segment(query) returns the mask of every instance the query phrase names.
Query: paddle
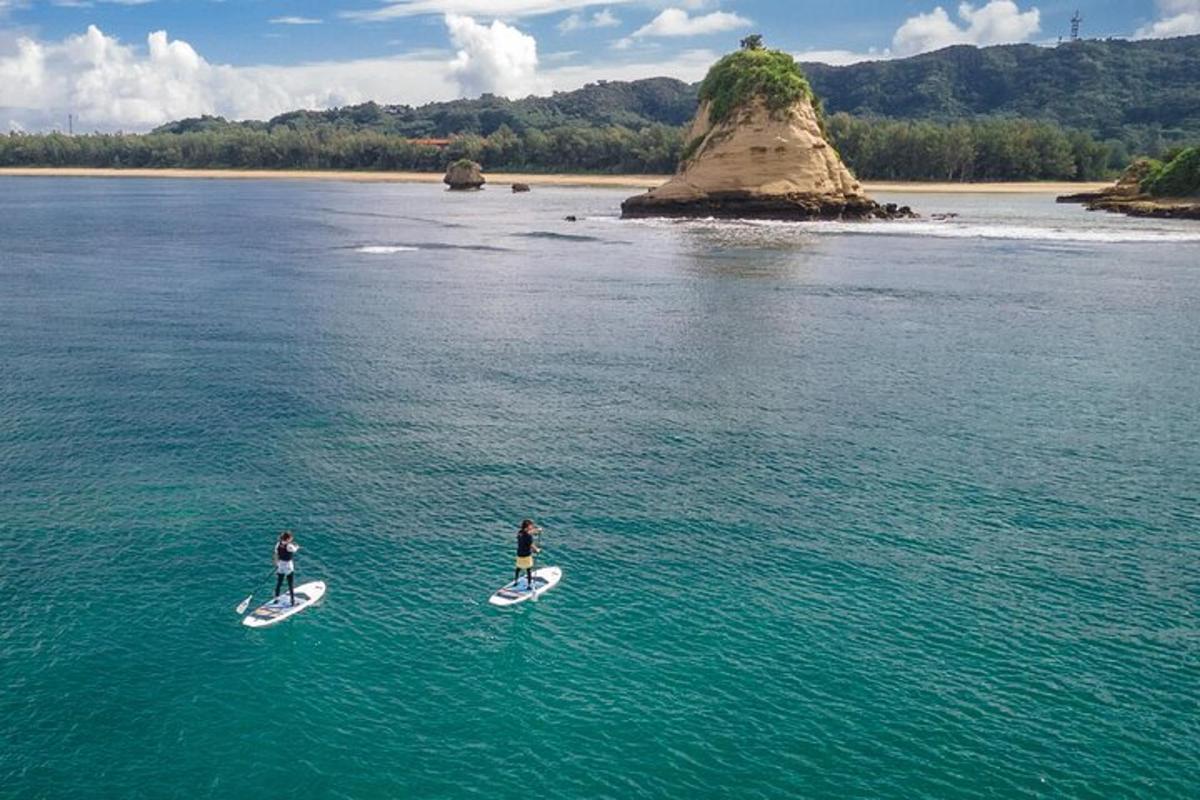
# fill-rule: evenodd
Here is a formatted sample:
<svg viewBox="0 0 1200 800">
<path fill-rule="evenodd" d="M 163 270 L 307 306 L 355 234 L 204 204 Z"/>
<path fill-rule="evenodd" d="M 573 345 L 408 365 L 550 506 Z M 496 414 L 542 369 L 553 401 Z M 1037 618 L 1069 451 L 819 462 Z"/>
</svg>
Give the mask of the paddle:
<svg viewBox="0 0 1200 800">
<path fill-rule="evenodd" d="M 240 614 L 244 614 L 253 598 L 254 594 L 253 592 L 246 597 L 243 601 L 236 606 L 236 613 Z M 277 571 L 273 568 L 268 580 L 274 577 Z"/>
<path fill-rule="evenodd" d="M 538 602 L 538 594 L 536 590 L 536 586 L 532 576 L 536 571 L 536 561 L 537 555 L 541 550 L 541 536 L 544 530 L 538 527 L 535 535 L 536 543 L 536 551 L 531 554 L 532 558 L 532 564 L 533 568 L 530 573 L 530 590 L 532 594 L 531 598 L 534 602 Z"/>
</svg>

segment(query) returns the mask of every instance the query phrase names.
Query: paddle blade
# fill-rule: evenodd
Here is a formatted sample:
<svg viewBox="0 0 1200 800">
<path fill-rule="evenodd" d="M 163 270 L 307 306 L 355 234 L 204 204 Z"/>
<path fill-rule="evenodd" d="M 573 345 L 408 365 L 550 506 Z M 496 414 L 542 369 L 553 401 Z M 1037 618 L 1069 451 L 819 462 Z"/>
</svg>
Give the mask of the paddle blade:
<svg viewBox="0 0 1200 800">
<path fill-rule="evenodd" d="M 250 595 L 241 602 L 236 608 L 236 613 L 241 614 L 245 613 L 252 599 L 253 595 Z"/>
</svg>

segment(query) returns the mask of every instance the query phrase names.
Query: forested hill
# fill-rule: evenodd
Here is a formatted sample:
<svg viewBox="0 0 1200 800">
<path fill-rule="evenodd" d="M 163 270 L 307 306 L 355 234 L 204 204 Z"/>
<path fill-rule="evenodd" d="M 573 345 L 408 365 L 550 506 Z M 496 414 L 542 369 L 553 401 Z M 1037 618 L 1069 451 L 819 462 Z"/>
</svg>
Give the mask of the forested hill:
<svg viewBox="0 0 1200 800">
<path fill-rule="evenodd" d="M 802 65 L 828 113 L 946 122 L 988 116 L 1021 117 L 1054 121 L 1067 128 L 1084 130 L 1101 140 L 1121 140 L 1130 151 L 1155 153 L 1166 145 L 1200 137 L 1200 36 L 1161 40 L 1088 40 L 1051 47 L 1016 45 L 982 48 L 959 46 L 909 58 L 834 67 L 812 63 Z M 491 134 L 503 124 L 518 132 L 568 125 L 597 127 L 615 125 L 637 130 L 653 124 L 683 125 L 695 109 L 697 87 L 667 77 L 627 82 L 600 82 L 574 91 L 513 101 L 494 96 L 425 105 L 420 107 L 364 105 L 322 112 L 291 112 L 264 123 L 238 123 L 246 127 L 302 129 L 329 125 L 416 137 L 440 137 L 460 133 Z M 217 120 L 187 120 L 162 127 L 163 133 L 210 129 L 228 124 Z"/>
<path fill-rule="evenodd" d="M 444 137 L 456 134 L 490 135 L 503 125 L 520 132 L 530 129 L 544 130 L 565 125 L 595 127 L 620 126 L 636 130 L 655 124 L 678 126 L 685 124 L 696 110 L 697 87 L 672 78 L 651 78 L 631 82 L 603 81 L 569 92 L 557 92 L 547 97 L 532 96 L 515 101 L 493 95 L 429 104 L 415 108 L 407 106 L 383 106 L 371 103 L 323 111 L 296 111 L 281 115 L 266 122 L 228 123 L 218 118 L 188 119 L 162 126 L 156 132 L 175 133 L 214 130 L 233 124 L 251 128 L 285 127 L 299 129 L 333 126 L 415 137 Z"/>
<path fill-rule="evenodd" d="M 1134 147 L 1141 143 L 1150 146 L 1157 131 L 1170 141 L 1200 137 L 1200 35 L 1166 40 L 1087 40 L 1050 47 L 1012 45 L 983 48 L 959 46 L 905 59 L 862 63 L 844 67 L 805 63 L 804 68 L 827 111 L 905 119 L 933 119 L 943 121 L 986 115 L 1016 116 L 1052 120 L 1066 127 L 1085 130 L 1102 139 L 1119 139 Z"/>
</svg>

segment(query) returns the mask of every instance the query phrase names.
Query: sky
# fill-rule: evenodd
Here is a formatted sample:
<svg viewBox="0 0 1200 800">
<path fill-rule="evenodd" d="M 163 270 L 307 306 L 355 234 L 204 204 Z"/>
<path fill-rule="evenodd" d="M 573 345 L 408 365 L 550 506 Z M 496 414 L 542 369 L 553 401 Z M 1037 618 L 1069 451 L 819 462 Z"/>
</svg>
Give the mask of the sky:
<svg viewBox="0 0 1200 800">
<path fill-rule="evenodd" d="M 786 50 L 803 60 L 840 64 L 913 55 L 954 44 L 1053 43 L 1067 34 L 1076 9 L 1082 14 L 1084 37 L 1162 38 L 1200 33 L 1200 0 L 978 0 L 967 2 L 923 0 L 407 0 L 0 0 L 0 130 L 64 129 L 71 114 L 77 131 L 142 131 L 171 120 L 204 114 L 261 119 L 299 108 L 322 108 L 364 102 L 417 104 L 489 93 L 515 97 L 570 90 L 600 79 L 623 80 L 666 75 L 693 82 L 747 33 L 763 33 L 769 46 Z"/>
</svg>

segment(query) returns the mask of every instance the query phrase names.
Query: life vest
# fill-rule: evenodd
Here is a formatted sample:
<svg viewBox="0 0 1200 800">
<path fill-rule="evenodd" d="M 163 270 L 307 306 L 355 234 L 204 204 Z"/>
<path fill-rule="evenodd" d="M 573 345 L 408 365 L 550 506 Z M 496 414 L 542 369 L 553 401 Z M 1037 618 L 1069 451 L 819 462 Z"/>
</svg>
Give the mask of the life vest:
<svg viewBox="0 0 1200 800">
<path fill-rule="evenodd" d="M 293 557 L 293 553 L 288 548 L 289 542 L 286 543 L 281 541 L 277 544 L 276 553 L 278 560 L 283 561 L 291 561 Z"/>
</svg>

